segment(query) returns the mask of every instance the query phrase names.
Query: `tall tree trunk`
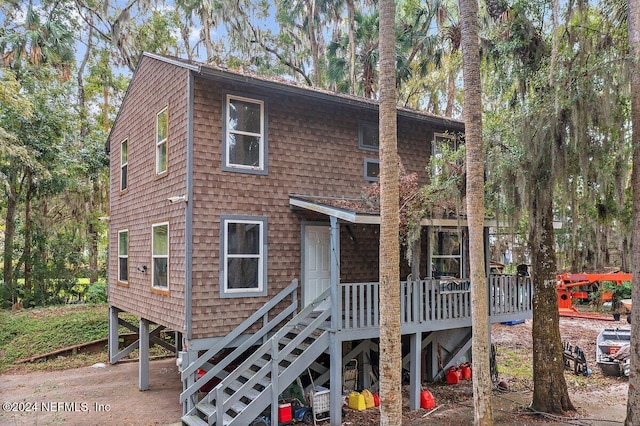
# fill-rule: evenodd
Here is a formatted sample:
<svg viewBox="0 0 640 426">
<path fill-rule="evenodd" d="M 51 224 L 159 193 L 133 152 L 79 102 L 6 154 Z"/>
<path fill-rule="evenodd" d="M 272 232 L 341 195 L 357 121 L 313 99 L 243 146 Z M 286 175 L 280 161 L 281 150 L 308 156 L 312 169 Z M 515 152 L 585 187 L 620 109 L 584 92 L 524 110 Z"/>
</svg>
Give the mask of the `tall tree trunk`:
<svg viewBox="0 0 640 426">
<path fill-rule="evenodd" d="M 14 244 L 16 229 L 16 219 L 18 200 L 10 178 L 8 187 L 10 188 L 7 200 L 5 215 L 4 247 L 3 260 L 3 277 L 5 289 L 5 298 L 12 303 L 16 303 L 15 281 L 13 271 L 13 266 Z"/>
<path fill-rule="evenodd" d="M 32 244 L 33 222 L 31 215 L 31 206 L 35 188 L 32 175 L 29 171 L 27 175 L 28 184 L 25 199 L 24 236 L 24 246 L 23 250 L 24 268 L 24 295 L 26 296 L 31 295 L 32 289 L 32 276 L 31 274 L 33 262 L 31 251 Z"/>
<path fill-rule="evenodd" d="M 570 246 L 571 260 L 571 272 L 577 273 L 582 271 L 581 267 L 582 263 L 581 261 L 579 266 L 580 255 L 578 248 L 578 236 L 579 214 L 579 204 L 577 198 L 576 179 L 574 178 L 571 183 L 570 191 L 571 201 L 571 242 Z"/>
<path fill-rule="evenodd" d="M 349 70 L 350 82 L 350 87 L 349 94 L 355 94 L 356 88 L 355 65 L 356 67 L 356 52 L 355 29 L 355 9 L 354 0 L 347 0 L 348 18 L 348 26 L 349 48 L 349 54 L 350 66 Z"/>
<path fill-rule="evenodd" d="M 560 414 L 575 410 L 569 398 L 564 373 L 561 338 L 559 328 L 559 316 L 556 289 L 556 260 L 553 227 L 553 179 L 550 156 L 540 156 L 541 164 L 537 164 L 529 181 L 530 207 L 530 220 L 529 241 L 532 259 L 532 277 L 534 289 L 532 338 L 534 351 L 533 358 L 533 373 L 534 387 L 532 408 L 540 412 Z"/>
<path fill-rule="evenodd" d="M 101 196 L 98 175 L 92 182 L 92 190 L 90 196 L 90 202 L 89 204 L 91 212 L 86 212 L 85 216 L 87 219 L 87 233 L 89 249 L 89 277 L 90 285 L 98 281 L 98 243 L 99 237 L 96 222 L 95 215 L 90 213 L 100 211 L 100 200 Z"/>
<path fill-rule="evenodd" d="M 448 65 L 449 69 L 447 71 L 447 77 L 448 81 L 447 86 L 447 100 L 445 112 L 445 117 L 453 117 L 453 111 L 455 100 L 455 94 L 456 86 L 455 81 L 456 71 L 454 67 L 450 64 Z"/>
<path fill-rule="evenodd" d="M 631 367 L 627 407 L 627 415 L 625 421 L 625 426 L 640 425 L 640 5 L 637 0 L 627 0 L 629 42 L 631 49 L 631 57 L 633 61 L 631 65 L 631 88 L 632 96 L 631 109 L 633 160 L 632 171 L 633 213 L 632 247 L 632 272 L 633 276 L 632 289 L 632 301 L 633 299 L 631 318 Z"/>
<path fill-rule="evenodd" d="M 474 415 L 474 425 L 493 425 L 491 398 L 492 384 L 490 373 L 488 303 L 484 242 L 484 161 L 482 135 L 482 110 L 478 24 L 478 0 L 459 0 L 461 27 L 461 43 L 463 58 L 464 104 L 465 137 L 466 145 L 466 195 L 469 230 L 469 249 L 472 307 L 472 357 L 474 365 L 473 385 Z"/>
<path fill-rule="evenodd" d="M 402 420 L 401 365 L 402 354 L 401 347 L 399 279 L 399 194 L 397 142 L 397 131 L 395 53 L 395 5 L 393 0 L 379 0 L 380 20 L 379 46 L 380 56 L 380 72 L 379 76 L 380 96 L 379 118 L 381 171 L 380 176 L 380 213 L 381 217 L 380 234 L 380 359 L 380 394 L 381 398 L 380 425 L 400 425 Z"/>
<path fill-rule="evenodd" d="M 311 0 L 309 6 L 308 24 L 307 28 L 310 45 L 312 59 L 314 80 L 314 86 L 321 87 L 321 77 L 319 44 L 318 42 L 315 24 L 316 12 L 316 0 Z"/>
<path fill-rule="evenodd" d="M 95 225 L 95 219 L 92 213 L 98 211 L 99 203 L 95 201 L 100 199 L 99 186 L 99 182 L 100 177 L 96 175 L 95 179 L 91 180 L 92 186 L 92 190 L 90 194 L 90 201 L 85 212 L 86 228 L 88 242 L 89 260 L 89 274 L 90 284 L 97 282 L 98 276 L 98 232 Z M 89 131 L 87 120 L 86 97 L 83 77 L 85 68 L 91 54 L 93 37 L 93 27 L 89 25 L 89 31 L 87 39 L 87 47 L 77 73 L 78 95 L 78 106 L 80 121 L 80 133 L 81 139 L 85 137 Z"/>
</svg>

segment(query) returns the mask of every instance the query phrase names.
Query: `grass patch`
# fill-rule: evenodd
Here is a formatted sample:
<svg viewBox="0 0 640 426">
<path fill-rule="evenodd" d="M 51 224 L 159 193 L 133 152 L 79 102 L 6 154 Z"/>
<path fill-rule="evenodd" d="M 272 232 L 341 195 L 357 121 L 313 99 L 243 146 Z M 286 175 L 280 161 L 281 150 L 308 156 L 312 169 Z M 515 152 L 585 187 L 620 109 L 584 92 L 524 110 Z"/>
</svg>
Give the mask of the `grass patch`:
<svg viewBox="0 0 640 426">
<path fill-rule="evenodd" d="M 105 303 L 99 305 L 70 305 L 12 311 L 8 310 L 0 311 L 0 343 L 0 372 L 15 368 L 13 364 L 17 360 L 47 353 L 73 345 L 85 343 L 108 337 L 108 307 Z M 33 364 L 26 366 L 27 370 L 37 370 L 48 369 L 57 370 L 106 361 L 106 349 L 103 353 L 91 355 L 76 355 Z M 120 314 L 120 317 L 133 324 L 137 324 L 137 318 L 129 314 Z M 130 333 L 128 329 L 120 327 L 120 333 Z"/>
</svg>

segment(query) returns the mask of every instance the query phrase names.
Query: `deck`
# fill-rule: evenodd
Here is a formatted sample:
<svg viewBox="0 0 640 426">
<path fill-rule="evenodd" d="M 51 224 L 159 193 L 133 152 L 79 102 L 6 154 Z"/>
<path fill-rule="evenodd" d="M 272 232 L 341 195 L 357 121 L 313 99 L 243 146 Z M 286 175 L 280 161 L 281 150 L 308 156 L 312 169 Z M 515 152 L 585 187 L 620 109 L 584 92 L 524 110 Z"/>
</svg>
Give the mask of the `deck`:
<svg viewBox="0 0 640 426">
<path fill-rule="evenodd" d="M 465 327 L 471 326 L 471 282 L 466 279 L 427 279 L 416 281 L 402 281 L 400 292 L 402 334 L 408 334 Z M 380 320 L 379 311 L 379 282 L 340 284 L 335 307 L 338 320 L 335 327 L 340 340 L 348 340 L 378 337 Z M 487 278 L 490 322 L 502 322 L 532 318 L 532 285 L 529 277 L 505 275 L 492 275 Z"/>
</svg>

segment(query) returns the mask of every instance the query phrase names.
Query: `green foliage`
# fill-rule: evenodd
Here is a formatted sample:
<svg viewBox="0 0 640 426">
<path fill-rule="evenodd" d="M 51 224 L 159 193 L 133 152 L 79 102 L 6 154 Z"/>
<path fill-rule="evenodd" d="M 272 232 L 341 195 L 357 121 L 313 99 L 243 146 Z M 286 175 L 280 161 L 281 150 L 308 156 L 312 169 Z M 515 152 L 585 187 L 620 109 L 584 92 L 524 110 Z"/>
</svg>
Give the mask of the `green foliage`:
<svg viewBox="0 0 640 426">
<path fill-rule="evenodd" d="M 16 360 L 39 354 L 43 354 L 72 345 L 91 341 L 107 337 L 108 330 L 108 318 L 106 305 L 89 306 L 73 306 L 12 311 L 0 311 L 0 321 L 3 325 L 0 329 L 0 351 L 5 355 L 0 358 L 0 371 L 5 369 Z"/>
<path fill-rule="evenodd" d="M 624 299 L 630 299 L 632 291 L 632 284 L 629 280 L 618 284 L 612 281 L 605 281 L 600 284 L 597 292 L 594 292 L 599 299 L 602 294 L 607 293 L 612 293 L 612 310 L 616 310 L 620 309 L 620 301 Z"/>
<path fill-rule="evenodd" d="M 87 291 L 86 302 L 92 304 L 101 304 L 107 302 L 107 292 L 106 290 L 107 286 L 106 281 L 99 281 L 91 285 L 90 285 Z"/>
</svg>

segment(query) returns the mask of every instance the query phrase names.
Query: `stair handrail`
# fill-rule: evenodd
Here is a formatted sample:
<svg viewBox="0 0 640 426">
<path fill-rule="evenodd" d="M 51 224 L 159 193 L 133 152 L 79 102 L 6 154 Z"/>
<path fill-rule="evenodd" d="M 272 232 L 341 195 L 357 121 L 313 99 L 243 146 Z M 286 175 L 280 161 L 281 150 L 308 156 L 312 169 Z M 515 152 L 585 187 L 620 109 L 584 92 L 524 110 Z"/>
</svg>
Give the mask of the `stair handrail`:
<svg viewBox="0 0 640 426">
<path fill-rule="evenodd" d="M 235 380 L 261 357 L 266 354 L 272 352 L 273 342 L 278 342 L 288 333 L 290 329 L 298 325 L 299 318 L 306 317 L 322 302 L 329 297 L 330 293 L 329 288 L 313 302 L 302 310 L 267 341 L 237 367 L 208 393 L 204 400 L 210 402 L 216 399 L 216 395 L 220 395 L 224 394 L 224 389 L 228 387 L 228 383 Z M 306 325 L 296 337 L 279 351 L 275 358 L 271 353 L 271 359 L 281 360 L 279 354 L 285 352 L 290 353 L 293 347 L 305 340 L 315 329 L 329 317 L 330 313 L 330 309 L 324 309 L 310 324 Z M 227 411 L 223 408 L 237 399 L 232 395 L 224 401 L 216 401 L 216 413 L 218 413 L 221 405 L 224 411 Z M 264 368 L 270 368 L 271 360 L 259 371 L 254 374 L 256 377 Z M 238 392 L 247 385 L 252 386 L 254 382 L 250 380 L 239 388 Z"/>
<path fill-rule="evenodd" d="M 236 359 L 248 349 L 255 344 L 272 330 L 277 325 L 281 323 L 290 315 L 295 313 L 296 305 L 292 304 L 287 307 L 275 317 L 268 322 L 264 324 L 262 328 L 228 354 L 221 360 L 209 369 L 205 374 L 198 378 L 180 394 L 180 401 L 183 402 L 196 392 L 210 380 L 214 378 Z"/>
<path fill-rule="evenodd" d="M 297 295 L 298 279 L 296 278 L 283 290 L 267 302 L 259 309 L 239 325 L 230 333 L 225 336 L 188 366 L 181 372 L 181 380 L 184 381 L 191 375 L 195 373 L 197 369 L 201 367 L 211 358 L 229 345 L 233 341 L 266 315 L 280 302 L 292 293 L 293 298 L 291 305 L 294 305 L 297 310 Z M 181 395 L 181 401 L 184 401 L 182 397 Z"/>
</svg>

